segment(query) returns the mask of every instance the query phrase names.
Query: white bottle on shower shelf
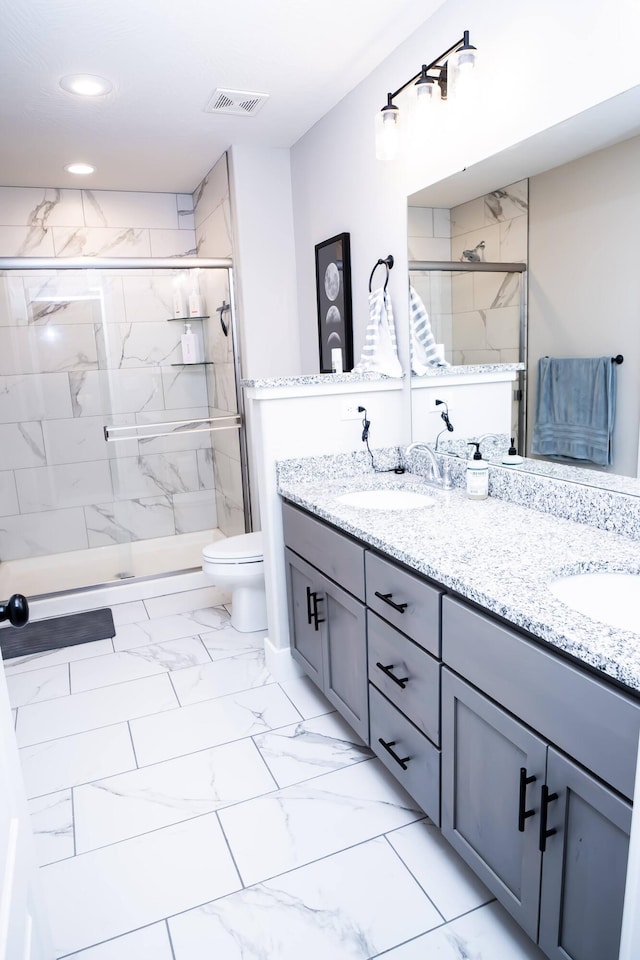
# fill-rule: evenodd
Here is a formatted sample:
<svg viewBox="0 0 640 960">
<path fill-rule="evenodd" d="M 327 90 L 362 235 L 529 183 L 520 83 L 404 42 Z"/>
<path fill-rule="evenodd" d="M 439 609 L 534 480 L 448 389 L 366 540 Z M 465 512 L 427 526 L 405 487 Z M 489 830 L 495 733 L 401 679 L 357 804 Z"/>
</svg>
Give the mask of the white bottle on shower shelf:
<svg viewBox="0 0 640 960">
<path fill-rule="evenodd" d="M 182 356 L 182 360 L 184 364 L 193 364 L 197 362 L 197 343 L 195 334 L 191 330 L 191 323 L 185 323 L 185 333 L 181 336 Z"/>
<path fill-rule="evenodd" d="M 202 317 L 202 303 L 200 295 L 197 291 L 193 291 L 189 296 L 189 317 Z"/>
<path fill-rule="evenodd" d="M 174 318 L 185 318 L 185 307 L 183 293 L 179 286 L 176 286 L 173 294 L 173 314 Z"/>
</svg>

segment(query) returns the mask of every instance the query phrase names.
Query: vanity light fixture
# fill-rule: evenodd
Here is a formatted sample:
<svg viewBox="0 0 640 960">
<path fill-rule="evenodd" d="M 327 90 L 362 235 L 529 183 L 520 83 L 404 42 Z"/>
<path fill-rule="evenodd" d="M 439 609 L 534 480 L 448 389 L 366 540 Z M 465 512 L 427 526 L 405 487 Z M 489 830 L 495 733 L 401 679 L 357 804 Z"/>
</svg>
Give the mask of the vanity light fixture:
<svg viewBox="0 0 640 960">
<path fill-rule="evenodd" d="M 429 64 L 422 64 L 420 72 L 410 78 L 395 91 L 387 94 L 387 103 L 376 115 L 376 158 L 387 162 L 396 156 L 399 142 L 400 108 L 393 102 L 404 90 L 413 84 L 415 90 L 416 112 L 422 118 L 426 117 L 437 107 L 441 100 L 464 96 L 468 82 L 473 76 L 477 58 L 477 49 L 469 42 L 469 31 L 464 31 L 464 36 Z"/>
<path fill-rule="evenodd" d="M 64 170 L 72 174 L 79 175 L 88 175 L 95 172 L 95 167 L 87 163 L 81 162 L 73 162 L 65 165 Z"/>
<path fill-rule="evenodd" d="M 100 97 L 110 93 L 113 88 L 113 84 L 106 78 L 97 75 L 79 74 L 63 76 L 59 82 L 60 86 L 65 92 L 84 97 Z"/>
</svg>

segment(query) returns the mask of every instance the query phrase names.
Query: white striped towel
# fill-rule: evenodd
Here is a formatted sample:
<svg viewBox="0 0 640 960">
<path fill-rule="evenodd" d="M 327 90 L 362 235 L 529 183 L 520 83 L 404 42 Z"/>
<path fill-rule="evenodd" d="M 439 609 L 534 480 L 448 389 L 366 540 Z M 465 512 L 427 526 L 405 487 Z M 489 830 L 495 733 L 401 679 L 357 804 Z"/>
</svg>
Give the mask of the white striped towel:
<svg viewBox="0 0 640 960">
<path fill-rule="evenodd" d="M 392 377 L 403 377 L 403 372 L 398 357 L 396 335 L 391 301 L 387 291 L 380 287 L 369 294 L 369 322 L 367 326 L 365 337 L 365 343 L 360 359 L 353 372 L 359 373 L 368 372 L 376 372 Z"/>
<path fill-rule="evenodd" d="M 439 366 L 449 366 L 448 362 L 440 358 L 438 354 L 427 311 L 421 299 L 414 288 L 410 285 L 410 341 L 411 363 L 412 372 L 417 375 L 424 375 L 430 367 Z"/>
</svg>

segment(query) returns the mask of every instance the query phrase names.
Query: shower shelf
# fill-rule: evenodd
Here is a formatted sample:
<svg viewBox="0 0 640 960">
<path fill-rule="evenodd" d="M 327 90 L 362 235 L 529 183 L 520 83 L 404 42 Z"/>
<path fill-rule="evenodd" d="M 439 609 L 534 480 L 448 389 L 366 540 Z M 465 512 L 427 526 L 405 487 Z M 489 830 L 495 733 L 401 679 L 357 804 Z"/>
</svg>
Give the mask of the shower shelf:
<svg viewBox="0 0 640 960">
<path fill-rule="evenodd" d="M 172 366 L 189 366 L 208 365 L 212 365 L 215 363 L 212 361 L 197 361 L 199 362 L 189 363 L 179 362 L 169 364 Z"/>
<path fill-rule="evenodd" d="M 196 316 L 174 317 L 170 317 L 166 319 L 169 322 L 175 321 L 176 322 L 189 322 L 193 320 L 199 320 L 210 319 L 209 315 L 204 315 L 200 316 Z"/>
</svg>

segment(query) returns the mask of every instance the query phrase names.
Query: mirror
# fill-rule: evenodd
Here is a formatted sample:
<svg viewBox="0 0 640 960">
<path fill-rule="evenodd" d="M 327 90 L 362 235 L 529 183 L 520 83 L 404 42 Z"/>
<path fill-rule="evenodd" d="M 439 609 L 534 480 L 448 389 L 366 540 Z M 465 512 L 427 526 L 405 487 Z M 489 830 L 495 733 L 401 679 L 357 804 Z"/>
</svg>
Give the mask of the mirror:
<svg viewBox="0 0 640 960">
<path fill-rule="evenodd" d="M 612 465 L 605 472 L 587 462 L 562 463 L 528 458 L 520 468 L 611 488 L 620 474 L 619 488 L 640 495 L 640 481 L 630 482 L 637 474 L 640 415 L 640 343 L 636 334 L 640 301 L 636 250 L 640 205 L 637 171 L 640 167 L 640 86 L 608 101 L 500 154 L 409 197 L 409 260 L 456 260 L 474 255 L 528 260 L 528 341 L 525 404 L 528 409 L 527 434 L 530 439 L 533 422 L 538 359 L 542 356 L 624 355 L 625 361 L 617 370 L 617 406 Z M 452 345 L 448 359 L 491 362 L 472 350 L 455 352 Z M 477 326 L 481 320 L 487 334 L 486 309 L 471 302 Z M 472 323 L 467 322 L 467 333 L 473 333 Z"/>
</svg>

